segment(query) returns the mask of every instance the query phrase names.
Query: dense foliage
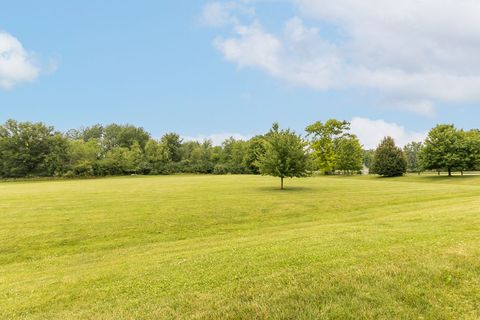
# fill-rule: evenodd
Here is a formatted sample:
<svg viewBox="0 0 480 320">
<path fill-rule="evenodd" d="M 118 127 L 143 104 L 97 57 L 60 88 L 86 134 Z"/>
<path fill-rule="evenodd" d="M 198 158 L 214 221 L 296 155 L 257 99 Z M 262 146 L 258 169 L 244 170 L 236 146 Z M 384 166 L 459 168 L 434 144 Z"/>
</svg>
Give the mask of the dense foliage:
<svg viewBox="0 0 480 320">
<path fill-rule="evenodd" d="M 425 145 L 420 154 L 420 160 L 423 168 L 430 170 L 447 171 L 450 176 L 453 170 L 457 170 L 462 172 L 468 170 L 477 170 L 480 162 L 480 132 L 476 130 L 465 131 L 456 129 L 453 125 L 438 125 L 430 131 L 425 141 Z"/>
<path fill-rule="evenodd" d="M 102 176 L 110 175 L 195 173 L 208 174 L 262 174 L 261 165 L 273 161 L 276 156 L 271 147 L 272 136 L 276 135 L 297 136 L 289 142 L 294 149 L 302 145 L 302 150 L 309 159 L 309 170 L 325 174 L 357 174 L 367 167 L 370 172 L 384 175 L 384 164 L 374 160 L 374 150 L 363 150 L 358 138 L 350 132 L 350 123 L 331 119 L 324 122 L 316 122 L 306 128 L 306 140 L 290 131 L 272 128 L 269 133 L 253 137 L 247 141 L 230 138 L 217 147 L 210 141 L 184 141 L 178 133 L 166 133 L 159 139 L 155 139 L 140 126 L 111 124 L 106 126 L 98 124 L 62 133 L 42 123 L 20 122 L 13 120 L 8 120 L 0 126 L 0 178 Z M 432 129 L 424 142 L 411 142 L 402 149 L 408 172 L 421 172 L 426 170 L 445 171 L 450 174 L 454 171 L 478 170 L 480 166 L 480 130 L 458 130 L 452 125 L 439 125 Z M 296 156 L 289 161 L 291 167 L 303 167 L 303 158 Z M 273 174 L 274 170 L 267 169 L 264 165 L 263 173 Z M 394 152 L 399 156 L 402 151 L 395 148 Z M 394 174 L 387 169 L 387 175 Z"/>
<path fill-rule="evenodd" d="M 279 125 L 275 123 L 269 133 L 265 136 L 264 143 L 264 152 L 258 159 L 257 163 L 261 173 L 267 175 L 281 178 L 281 189 L 284 189 L 284 178 L 303 177 L 307 176 L 310 171 L 309 160 L 309 156 L 306 151 L 307 146 L 301 137 L 288 129 L 284 130 L 279 129 Z"/>
<path fill-rule="evenodd" d="M 394 140 L 390 137 L 386 137 L 380 144 L 377 148 L 374 155 L 373 166 L 373 172 L 379 175 L 387 177 L 392 177 L 401 176 L 406 173 L 407 167 L 407 162 L 403 153 L 402 149 L 396 146 Z"/>
<path fill-rule="evenodd" d="M 213 146 L 211 141 L 184 141 L 177 133 L 167 133 L 157 140 L 142 128 L 129 125 L 112 124 L 107 126 L 97 125 L 68 131 L 64 134 L 42 123 L 18 122 L 14 120 L 7 120 L 0 128 L 0 177 L 9 178 L 48 176 L 100 176 L 111 175 L 144 174 L 200 173 L 209 174 L 259 174 L 258 159 L 264 151 L 264 136 L 256 136 L 248 141 L 236 140 L 232 138 L 225 140 L 221 146 Z"/>
<path fill-rule="evenodd" d="M 407 163 L 407 172 L 419 173 L 422 171 L 422 167 L 420 163 L 420 153 L 424 145 L 420 142 L 411 142 L 404 146 L 403 150 Z"/>
<path fill-rule="evenodd" d="M 333 119 L 331 119 L 323 123 L 319 121 L 307 127 L 306 131 L 310 139 L 310 144 L 315 161 L 317 169 L 326 174 L 331 174 L 339 172 L 349 174 L 359 172 L 363 167 L 363 154 L 362 147 L 356 136 L 350 133 L 350 123 Z"/>
</svg>

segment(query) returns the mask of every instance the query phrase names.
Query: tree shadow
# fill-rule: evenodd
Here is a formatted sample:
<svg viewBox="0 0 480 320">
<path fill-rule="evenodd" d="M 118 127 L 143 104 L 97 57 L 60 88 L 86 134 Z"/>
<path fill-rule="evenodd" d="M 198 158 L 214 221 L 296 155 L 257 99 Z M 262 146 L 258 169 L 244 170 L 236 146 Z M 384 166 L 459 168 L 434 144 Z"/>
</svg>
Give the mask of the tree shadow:
<svg viewBox="0 0 480 320">
<path fill-rule="evenodd" d="M 301 186 L 287 186 L 283 188 L 285 189 L 280 189 L 280 187 L 270 186 L 262 186 L 264 187 L 259 187 L 255 188 L 259 191 L 266 192 L 300 192 L 311 191 L 314 189 L 313 188 Z"/>
</svg>

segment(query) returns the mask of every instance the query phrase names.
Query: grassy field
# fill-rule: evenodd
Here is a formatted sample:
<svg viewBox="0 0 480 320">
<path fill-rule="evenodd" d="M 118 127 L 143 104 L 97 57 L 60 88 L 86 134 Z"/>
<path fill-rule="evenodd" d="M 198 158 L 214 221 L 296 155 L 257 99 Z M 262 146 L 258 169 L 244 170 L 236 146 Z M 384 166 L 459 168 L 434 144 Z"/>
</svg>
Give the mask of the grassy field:
<svg viewBox="0 0 480 320">
<path fill-rule="evenodd" d="M 133 177 L 70 181 L 15 182 L 0 183 L 0 319 L 363 319 L 480 319 L 480 177 L 410 177 L 391 179 L 368 177 L 323 177 L 286 181 L 287 190 L 279 191 L 277 179 L 252 176 L 168 176 L 164 177 Z"/>
</svg>

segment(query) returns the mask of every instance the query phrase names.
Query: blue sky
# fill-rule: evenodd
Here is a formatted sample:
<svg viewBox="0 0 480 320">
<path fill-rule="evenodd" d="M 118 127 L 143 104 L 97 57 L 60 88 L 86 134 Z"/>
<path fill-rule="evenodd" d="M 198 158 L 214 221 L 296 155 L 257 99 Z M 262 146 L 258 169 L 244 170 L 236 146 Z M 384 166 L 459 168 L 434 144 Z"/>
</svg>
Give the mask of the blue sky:
<svg viewBox="0 0 480 320">
<path fill-rule="evenodd" d="M 448 39 L 429 31 L 446 17 L 437 11 L 438 18 L 419 23 L 415 38 L 407 38 L 409 21 L 395 25 L 373 25 L 387 32 L 372 35 L 369 29 L 362 29 L 363 21 L 373 21 L 368 1 L 359 9 L 354 2 L 346 0 L 238 1 L 28 1 L 5 1 L 0 12 L 0 31 L 22 44 L 25 67 L 20 75 L 13 66 L 2 74 L 2 62 L 0 58 L 0 122 L 12 118 L 19 120 L 42 121 L 64 130 L 97 123 L 130 123 L 144 127 L 156 137 L 172 130 L 188 137 L 202 137 L 231 135 L 246 136 L 265 132 L 275 120 L 302 133 L 307 124 L 332 117 L 349 120 L 356 119 L 355 129 L 366 145 L 373 145 L 378 137 L 373 130 L 377 128 L 379 136 L 391 133 L 401 141 L 419 137 L 436 123 L 445 122 L 468 128 L 477 126 L 480 110 L 475 106 L 479 99 L 475 92 L 477 70 L 465 66 L 470 56 L 478 57 L 476 49 L 463 36 L 469 32 L 449 35 Z M 394 21 L 403 21 L 394 1 L 385 1 L 386 7 L 380 9 L 384 23 L 386 17 Z M 430 1 L 418 12 L 409 12 L 408 2 L 404 16 L 413 17 L 415 22 L 426 20 Z M 459 59 L 444 56 L 453 44 L 459 53 Z M 455 2 L 445 1 L 445 10 L 449 11 Z M 403 33 L 398 43 L 390 41 L 397 38 L 395 32 Z M 3 50 L 9 49 L 12 42 L 4 41 Z M 349 11 L 357 12 L 359 16 L 348 16 Z M 460 8 L 458 13 L 467 12 L 470 8 Z M 468 73 L 468 79 L 458 78 Z"/>
</svg>

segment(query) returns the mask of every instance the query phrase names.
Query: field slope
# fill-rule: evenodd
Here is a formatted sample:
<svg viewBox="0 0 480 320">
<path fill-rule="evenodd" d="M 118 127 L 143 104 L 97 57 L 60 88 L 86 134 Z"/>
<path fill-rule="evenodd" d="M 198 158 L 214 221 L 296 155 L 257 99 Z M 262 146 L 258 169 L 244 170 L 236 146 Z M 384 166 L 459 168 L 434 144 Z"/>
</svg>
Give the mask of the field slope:
<svg viewBox="0 0 480 320">
<path fill-rule="evenodd" d="M 480 178 L 409 177 L 392 180 L 368 177 L 325 177 L 286 181 L 287 191 L 278 191 L 278 180 L 253 176 L 167 176 L 163 177 L 129 177 L 92 180 L 0 183 L 0 319 L 325 319 L 480 319 Z"/>
</svg>

